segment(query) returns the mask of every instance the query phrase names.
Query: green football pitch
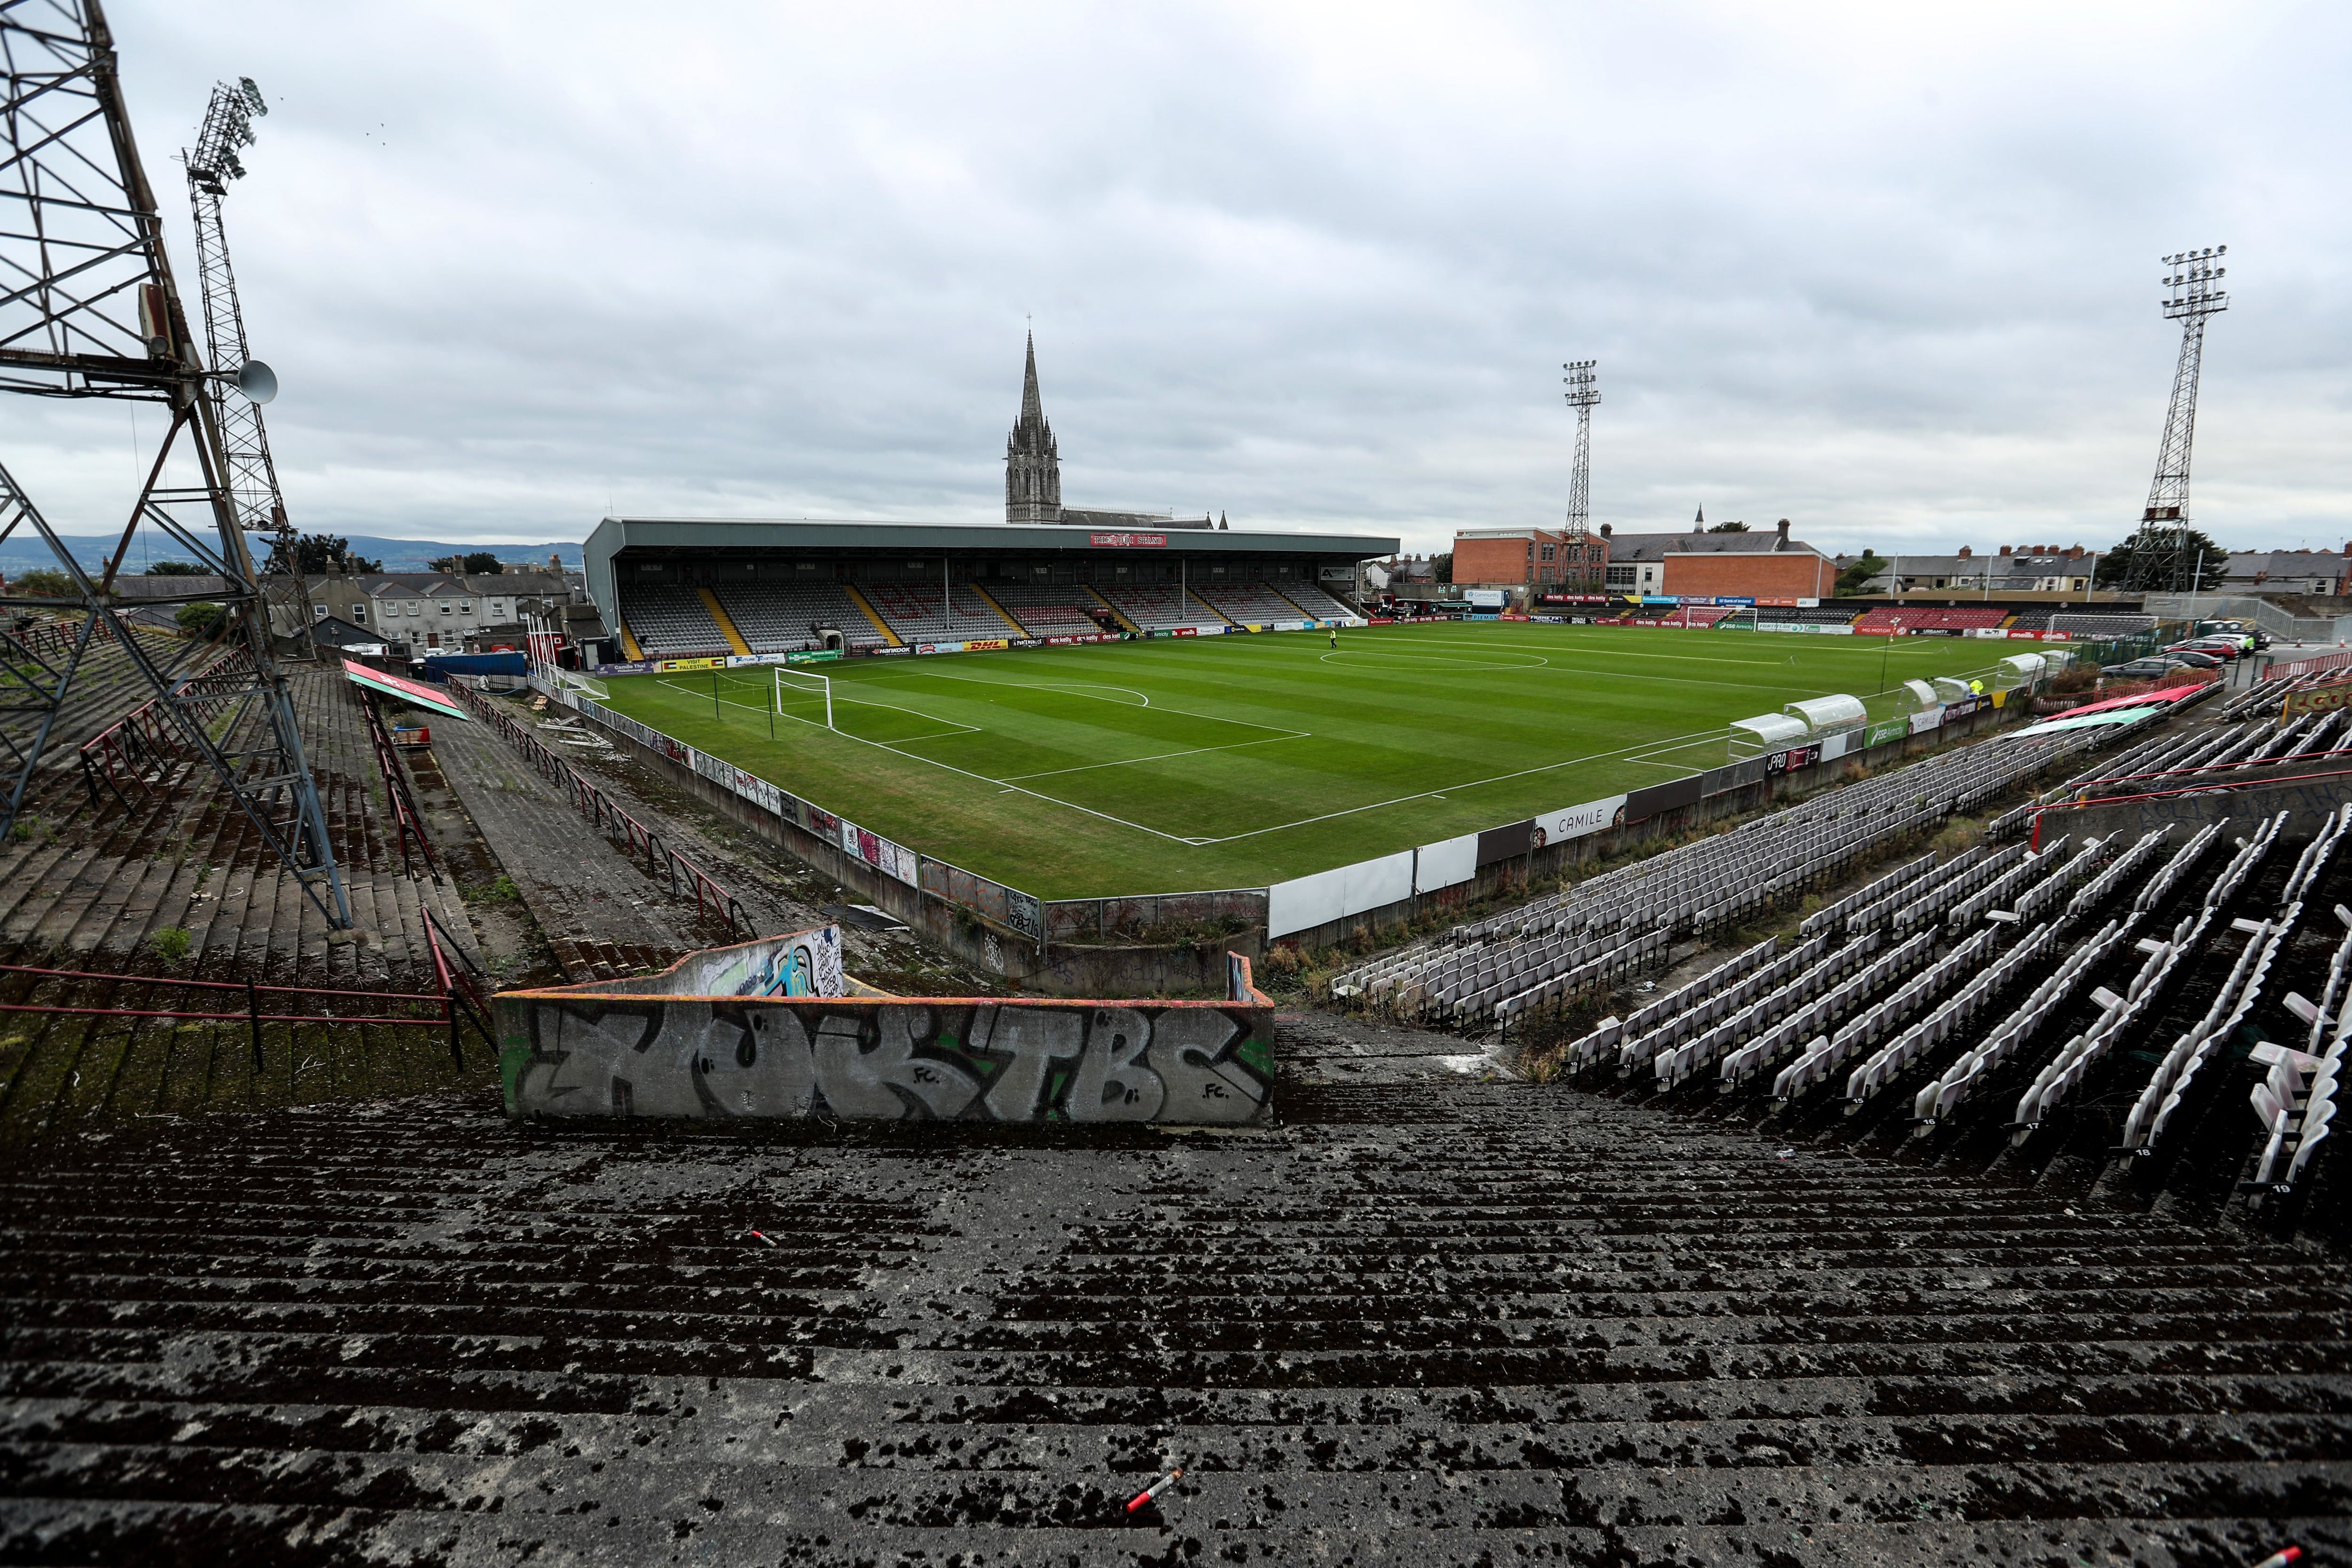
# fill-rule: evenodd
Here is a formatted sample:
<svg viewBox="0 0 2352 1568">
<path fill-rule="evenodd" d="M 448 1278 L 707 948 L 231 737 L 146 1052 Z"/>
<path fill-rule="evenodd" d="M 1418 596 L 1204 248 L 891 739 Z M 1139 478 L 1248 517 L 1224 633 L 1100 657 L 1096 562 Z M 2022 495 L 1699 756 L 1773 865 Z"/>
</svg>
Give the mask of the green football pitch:
<svg viewBox="0 0 2352 1568">
<path fill-rule="evenodd" d="M 613 679 L 608 705 L 898 842 L 1047 899 L 1261 886 L 1675 778 L 1727 761 L 1726 725 L 1799 699 L 1842 691 L 1869 699 L 1909 678 L 1982 669 L 2006 650 L 1984 640 L 1859 638 L 1498 623 L 1448 624 L 1342 630 L 1337 652 L 1320 632 L 1168 639 L 927 658 L 866 658 L 814 667 L 831 679 L 833 729 L 816 689 L 788 689 L 775 714 L 770 668 Z"/>
</svg>

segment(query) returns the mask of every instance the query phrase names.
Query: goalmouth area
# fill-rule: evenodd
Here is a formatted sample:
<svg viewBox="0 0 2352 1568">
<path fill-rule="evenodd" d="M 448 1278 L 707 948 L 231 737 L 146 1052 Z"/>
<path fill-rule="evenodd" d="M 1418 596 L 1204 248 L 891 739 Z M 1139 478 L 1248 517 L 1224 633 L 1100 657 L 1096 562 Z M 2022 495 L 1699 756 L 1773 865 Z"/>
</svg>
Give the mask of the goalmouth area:
<svg viewBox="0 0 2352 1568">
<path fill-rule="evenodd" d="M 1791 638 L 1517 623 L 1465 622 L 1340 630 L 1274 636 L 1155 639 L 962 657 L 835 661 L 818 667 L 825 680 L 778 679 L 768 666 L 608 678 L 609 707 L 910 847 L 1049 900 L 1263 886 L 1674 779 L 1725 763 L 1727 725 L 1802 698 L 1893 691 L 1906 679 L 1962 674 L 1988 663 L 1986 644 L 1956 638 Z"/>
</svg>

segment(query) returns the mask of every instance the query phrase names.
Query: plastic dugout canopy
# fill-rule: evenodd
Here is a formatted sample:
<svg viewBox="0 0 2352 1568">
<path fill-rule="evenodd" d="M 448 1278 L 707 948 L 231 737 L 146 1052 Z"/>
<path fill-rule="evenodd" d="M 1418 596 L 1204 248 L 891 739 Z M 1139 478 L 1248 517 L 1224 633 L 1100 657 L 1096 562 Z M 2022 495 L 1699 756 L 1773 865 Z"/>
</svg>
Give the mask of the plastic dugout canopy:
<svg viewBox="0 0 2352 1568">
<path fill-rule="evenodd" d="M 1817 738 L 1860 729 L 1867 723 L 1867 713 L 1863 701 L 1850 695 L 1832 694 L 1788 703 L 1784 711 L 1801 721 L 1812 737 Z"/>
<path fill-rule="evenodd" d="M 1802 744 L 1812 733 L 1804 720 L 1783 713 L 1761 715 L 1734 721 L 1728 726 L 1731 761 L 1736 762 Z"/>
<path fill-rule="evenodd" d="M 1944 700 L 1934 686 L 1922 679 L 1911 679 L 1902 682 L 1902 689 L 1911 698 L 1916 709 L 1922 710 L 1939 706 Z"/>
<path fill-rule="evenodd" d="M 2042 676 L 2047 668 L 2043 656 L 2037 654 L 2021 654 L 2003 658 L 1995 667 L 1996 678 L 2004 689 L 2029 683 Z"/>
</svg>

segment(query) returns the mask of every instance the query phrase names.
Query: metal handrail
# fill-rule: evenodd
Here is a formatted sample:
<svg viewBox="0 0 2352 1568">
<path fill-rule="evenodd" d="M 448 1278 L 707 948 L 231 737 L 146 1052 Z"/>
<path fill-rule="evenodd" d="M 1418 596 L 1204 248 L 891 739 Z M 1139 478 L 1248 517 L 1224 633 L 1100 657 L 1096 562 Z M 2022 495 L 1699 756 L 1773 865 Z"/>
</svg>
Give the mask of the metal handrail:
<svg viewBox="0 0 2352 1568">
<path fill-rule="evenodd" d="M 440 876 L 429 837 L 425 833 L 394 748 L 385 726 L 374 693 L 354 686 L 355 693 L 364 713 L 376 762 L 385 784 L 402 855 L 404 875 L 413 875 L 409 859 L 409 842 L 413 838 L 429 872 Z"/>
<path fill-rule="evenodd" d="M 723 923 L 731 941 L 755 932 L 741 902 L 692 862 L 662 842 L 658 835 L 614 802 L 594 784 L 583 777 L 510 717 L 489 707 L 467 687 L 454 682 L 452 687 L 475 714 L 509 739 L 544 778 L 571 793 L 573 806 L 610 837 L 616 827 L 632 860 L 642 857 L 649 876 L 667 876 L 673 897 L 684 898 L 680 874 L 694 892 L 698 918 L 714 918 Z"/>
<path fill-rule="evenodd" d="M 84 742 L 76 753 L 94 805 L 100 803 L 100 785 L 103 784 L 126 808 L 131 805 L 122 789 L 125 784 L 145 794 L 149 785 L 140 775 L 142 768 L 187 754 L 177 729 L 162 719 L 161 698 L 151 698 Z M 214 717 L 236 694 L 205 689 L 223 681 L 249 679 L 252 670 L 250 649 L 240 647 L 226 652 L 182 683 L 182 691 L 194 694 L 197 712 L 205 719 Z"/>
<path fill-rule="evenodd" d="M 16 964 L 0 964 L 0 973 L 51 980 L 170 987 L 243 994 L 247 1005 L 241 1012 L 217 1012 L 166 1008 L 128 1008 L 29 1003 L 0 1004 L 0 1012 L 68 1016 L 169 1019 L 196 1022 L 247 1022 L 250 1029 L 256 1070 L 262 1068 L 261 1030 L 264 1023 L 415 1026 L 439 1024 L 447 1027 L 454 1063 L 464 1069 L 461 1026 L 472 1026 L 495 1055 L 498 1038 L 489 1019 L 489 1004 L 465 975 L 450 969 L 428 910 L 425 933 L 438 987 L 434 993 L 369 991 L 203 980 L 173 976 L 74 971 Z M 410 1003 L 431 1006 L 435 1015 L 403 1016 L 374 1014 L 290 1013 L 263 1012 L 260 1000 L 264 994 L 335 1000 Z"/>
</svg>

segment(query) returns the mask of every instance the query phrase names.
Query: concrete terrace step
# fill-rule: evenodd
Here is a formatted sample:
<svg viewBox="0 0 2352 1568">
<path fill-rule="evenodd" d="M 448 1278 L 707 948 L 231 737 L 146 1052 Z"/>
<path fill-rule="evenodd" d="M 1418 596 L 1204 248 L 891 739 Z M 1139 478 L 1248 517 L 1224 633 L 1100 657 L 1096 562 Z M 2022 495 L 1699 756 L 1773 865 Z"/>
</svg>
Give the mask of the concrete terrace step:
<svg viewBox="0 0 2352 1568">
<path fill-rule="evenodd" d="M 1850 1154 L 1785 1163 L 1751 1132 L 1568 1090 L 1457 1081 L 1302 1094 L 1276 1128 L 1235 1137 L 800 1127 L 541 1130 L 507 1125 L 484 1096 L 176 1122 L 1 1156 L 0 1558 L 55 1562 L 195 1552 L 214 1559 L 675 1562 L 717 1559 L 1332 1561 L 1891 1562 L 2250 1562 L 2289 1539 L 2350 1545 L 2352 1270 L 2326 1258 Z M 1192 1471 L 1162 1505 L 1130 1521 L 1123 1500 L 1179 1458 Z"/>
</svg>

